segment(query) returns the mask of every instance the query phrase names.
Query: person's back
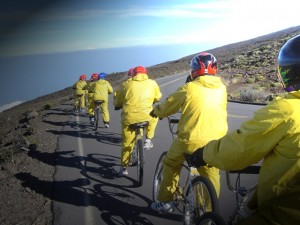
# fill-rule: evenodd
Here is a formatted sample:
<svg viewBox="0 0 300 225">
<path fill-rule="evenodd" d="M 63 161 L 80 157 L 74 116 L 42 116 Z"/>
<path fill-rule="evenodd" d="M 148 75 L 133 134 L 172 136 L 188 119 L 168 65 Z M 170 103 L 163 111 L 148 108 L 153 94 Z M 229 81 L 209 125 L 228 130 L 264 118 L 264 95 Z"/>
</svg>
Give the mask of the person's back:
<svg viewBox="0 0 300 225">
<path fill-rule="evenodd" d="M 214 76 L 201 76 L 183 86 L 179 92 L 185 93 L 180 100 L 174 101 L 173 105 L 176 109 L 178 105 L 182 104 L 181 109 L 181 115 L 177 131 L 179 138 L 189 142 L 202 140 L 204 145 L 209 141 L 213 139 L 217 139 L 225 135 L 228 129 L 227 122 L 227 113 L 226 109 L 227 105 L 227 93 L 226 88 L 220 77 Z M 168 114 L 168 109 L 164 113 Z M 172 111 L 172 106 L 169 107 Z"/>
<path fill-rule="evenodd" d="M 99 80 L 95 82 L 94 87 L 94 100 L 103 100 L 107 101 L 108 97 L 108 95 L 112 93 L 113 91 L 112 87 L 108 81 L 103 79 L 99 79 Z"/>
<path fill-rule="evenodd" d="M 131 82 L 127 83 L 127 84 L 124 88 L 124 94 L 125 92 L 124 99 L 123 109 L 124 117 L 126 122 L 124 123 L 128 124 L 145 121 L 150 119 L 149 113 L 152 109 L 153 103 L 159 100 L 161 96 L 160 92 L 157 88 L 157 83 L 149 78 L 146 74 L 140 73 L 142 74 L 138 74 L 132 78 Z"/>
</svg>

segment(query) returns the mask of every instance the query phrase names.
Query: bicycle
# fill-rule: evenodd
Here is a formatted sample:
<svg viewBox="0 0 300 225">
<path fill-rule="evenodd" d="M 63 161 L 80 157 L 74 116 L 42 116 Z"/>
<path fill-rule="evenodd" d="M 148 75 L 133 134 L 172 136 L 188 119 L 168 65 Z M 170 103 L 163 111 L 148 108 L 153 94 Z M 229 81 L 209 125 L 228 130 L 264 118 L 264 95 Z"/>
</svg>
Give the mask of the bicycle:
<svg viewBox="0 0 300 225">
<path fill-rule="evenodd" d="M 99 123 L 100 116 L 101 110 L 101 106 L 100 108 L 101 104 L 105 101 L 101 100 L 95 100 L 94 102 L 95 106 L 94 119 L 94 130 L 97 131 Z"/>
<path fill-rule="evenodd" d="M 149 125 L 149 121 L 145 121 L 143 122 L 135 123 L 128 126 L 133 129 L 134 129 L 136 135 L 135 138 L 135 143 L 134 147 L 129 163 L 130 166 L 136 166 L 137 168 L 137 180 L 138 186 L 142 186 L 143 184 L 144 164 L 144 150 L 145 130 L 148 125 Z"/>
<path fill-rule="evenodd" d="M 211 182 L 208 178 L 198 175 L 200 174 L 194 175 L 191 169 L 196 169 L 188 166 L 185 161 L 181 171 L 179 183 L 177 187 L 174 198 L 175 206 L 183 215 L 183 221 L 185 225 L 196 224 L 201 215 L 207 212 L 214 212 L 218 213 L 219 209 L 218 200 L 216 192 Z M 153 201 L 157 201 L 157 196 L 160 185 L 163 178 L 163 160 L 167 152 L 163 152 L 160 157 L 157 164 L 155 171 L 153 183 Z M 170 131 L 174 140 L 175 134 L 176 136 L 175 128 L 179 121 L 179 119 L 174 117 L 168 117 Z"/>
<path fill-rule="evenodd" d="M 236 224 L 239 220 L 239 219 L 248 217 L 249 215 L 245 212 L 244 207 L 245 209 L 245 204 L 248 198 L 248 195 L 253 192 L 256 188 L 256 184 L 250 187 L 246 188 L 245 186 L 241 186 L 240 179 L 241 181 L 241 174 L 258 174 L 260 169 L 260 166 L 256 165 L 251 165 L 242 170 L 226 171 L 226 181 L 227 187 L 230 191 L 234 193 L 236 197 L 236 207 L 233 213 L 229 218 L 228 225 L 232 225 Z M 226 223 L 224 219 L 218 214 L 204 214 L 199 220 L 198 225 L 210 224 L 211 225 L 225 225 Z M 235 187 L 232 186 L 231 177 L 232 174 L 236 174 L 235 185 Z"/>
</svg>

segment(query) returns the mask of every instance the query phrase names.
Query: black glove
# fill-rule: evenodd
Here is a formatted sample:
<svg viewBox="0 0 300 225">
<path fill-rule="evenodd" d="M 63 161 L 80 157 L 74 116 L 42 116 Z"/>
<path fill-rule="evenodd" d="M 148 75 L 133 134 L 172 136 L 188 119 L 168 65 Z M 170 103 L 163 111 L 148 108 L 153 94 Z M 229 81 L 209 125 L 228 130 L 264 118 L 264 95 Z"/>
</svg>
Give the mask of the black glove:
<svg viewBox="0 0 300 225">
<path fill-rule="evenodd" d="M 154 111 L 153 109 L 150 113 L 150 116 L 154 118 L 158 118 L 157 117 L 154 113 Z"/>
<path fill-rule="evenodd" d="M 119 110 L 122 109 L 122 106 L 118 107 L 115 106 L 115 110 Z"/>
<path fill-rule="evenodd" d="M 184 155 L 187 162 L 190 167 L 194 167 L 197 168 L 201 166 L 205 166 L 206 164 L 203 159 L 203 151 L 204 147 L 203 147 L 201 148 L 200 148 L 195 151 L 191 154 L 189 154 L 185 153 Z"/>
</svg>

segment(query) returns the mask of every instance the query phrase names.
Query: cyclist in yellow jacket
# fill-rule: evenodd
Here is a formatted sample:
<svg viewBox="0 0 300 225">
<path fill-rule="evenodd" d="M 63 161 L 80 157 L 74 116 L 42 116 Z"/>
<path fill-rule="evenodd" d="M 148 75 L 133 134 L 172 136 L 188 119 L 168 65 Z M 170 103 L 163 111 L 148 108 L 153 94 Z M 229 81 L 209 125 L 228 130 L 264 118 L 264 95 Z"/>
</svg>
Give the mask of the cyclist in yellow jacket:
<svg viewBox="0 0 300 225">
<path fill-rule="evenodd" d="M 250 225 L 254 224 L 265 225 L 274 224 L 300 225 L 300 106 L 300 34 L 286 42 L 281 49 L 278 56 L 279 73 L 278 76 L 287 92 L 286 96 L 275 99 L 267 105 L 255 112 L 253 118 L 243 123 L 240 128 L 220 139 L 211 142 L 203 148 L 198 149 L 192 155 L 186 156 L 187 160 L 190 164 L 199 166 L 208 164 L 224 170 L 235 170 L 242 169 L 263 159 L 259 175 L 257 189 L 248 206 L 256 210 L 254 214 L 247 218 L 239 221 L 238 225 Z"/>
<path fill-rule="evenodd" d="M 190 67 L 191 69 L 191 81 L 180 87 L 163 102 L 155 107 L 151 114 L 153 116 L 163 118 L 176 113 L 180 110 L 182 113 L 178 123 L 177 136 L 167 153 L 163 163 L 163 179 L 160 186 L 157 197 L 158 201 L 151 204 L 151 208 L 156 211 L 172 212 L 174 208 L 173 199 L 179 179 L 179 175 L 182 168 L 182 165 L 185 160 L 184 153 L 191 153 L 197 148 L 205 146 L 209 141 L 221 138 L 226 134 L 228 129 L 227 120 L 227 90 L 220 77 L 216 75 L 217 69 L 217 60 L 212 54 L 204 52 L 196 55 L 191 61 Z M 220 190 L 220 177 L 218 168 L 205 166 L 197 169 L 200 174 L 209 178 L 212 182 L 218 195 Z"/>
<path fill-rule="evenodd" d="M 90 120 L 91 125 L 95 124 L 94 123 L 94 113 L 95 109 L 94 98 L 94 90 L 95 84 L 98 79 L 98 73 L 92 73 L 90 81 L 82 88 L 87 91 L 88 94 L 87 99 L 87 110 Z"/>
<path fill-rule="evenodd" d="M 102 100 L 105 101 L 101 104 L 101 108 L 103 121 L 105 128 L 109 128 L 110 117 L 108 107 L 108 95 L 113 93 L 113 89 L 111 85 L 106 79 L 107 76 L 106 73 L 101 72 L 98 76 L 98 78 L 99 80 L 95 82 L 94 89 L 94 93 L 93 98 L 94 96 L 94 101 Z"/>
<path fill-rule="evenodd" d="M 74 111 L 77 113 L 83 110 L 85 106 L 85 90 L 83 90 L 83 87 L 87 84 L 86 81 L 86 76 L 87 75 L 84 74 L 80 75 L 79 79 L 73 86 L 74 91 L 75 89 L 75 94 Z"/>
<path fill-rule="evenodd" d="M 151 140 L 154 136 L 155 130 L 158 120 L 158 118 L 152 118 L 149 114 L 153 107 L 153 103 L 159 101 L 162 95 L 159 87 L 155 81 L 148 78 L 147 71 L 145 67 L 141 66 L 136 66 L 133 71 L 132 80 L 125 85 L 124 88 L 120 89 L 114 101 L 115 107 L 122 107 L 123 109 L 121 123 L 122 121 L 122 137 L 123 139 L 121 157 L 121 165 L 119 173 L 119 176 L 128 175 L 127 167 L 133 150 L 135 134 L 129 125 L 132 124 L 145 121 L 149 121 L 149 125 L 146 131 L 146 136 L 148 143 L 152 143 Z M 145 146 L 147 143 L 145 141 Z"/>
</svg>

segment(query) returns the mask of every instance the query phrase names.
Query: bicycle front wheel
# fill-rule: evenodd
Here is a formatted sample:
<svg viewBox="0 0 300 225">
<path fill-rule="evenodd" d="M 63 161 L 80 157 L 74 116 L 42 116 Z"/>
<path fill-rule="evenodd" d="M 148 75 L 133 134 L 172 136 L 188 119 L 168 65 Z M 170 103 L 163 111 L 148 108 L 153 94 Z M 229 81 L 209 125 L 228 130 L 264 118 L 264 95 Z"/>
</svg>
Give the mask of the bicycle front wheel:
<svg viewBox="0 0 300 225">
<path fill-rule="evenodd" d="M 163 152 L 160 157 L 157 163 L 157 164 L 154 175 L 153 184 L 152 197 L 153 201 L 157 201 L 157 197 L 158 191 L 160 187 L 161 182 L 163 178 L 163 160 L 167 152 Z"/>
<path fill-rule="evenodd" d="M 95 130 L 96 132 L 98 128 L 99 120 L 100 109 L 98 106 L 95 111 L 95 119 L 94 117 L 95 121 Z"/>
<path fill-rule="evenodd" d="M 138 139 L 136 143 L 138 157 L 137 168 L 137 177 L 138 185 L 141 186 L 143 185 L 143 181 L 144 167 L 144 148 L 143 141 L 142 139 Z"/>
<path fill-rule="evenodd" d="M 215 190 L 211 182 L 208 178 L 201 176 L 196 176 L 192 181 L 192 190 L 188 189 L 186 193 L 186 196 L 188 200 L 188 204 L 184 207 L 184 224 L 187 225 L 195 224 L 204 213 L 211 212 L 219 213 L 219 208 L 217 195 Z"/>
</svg>

